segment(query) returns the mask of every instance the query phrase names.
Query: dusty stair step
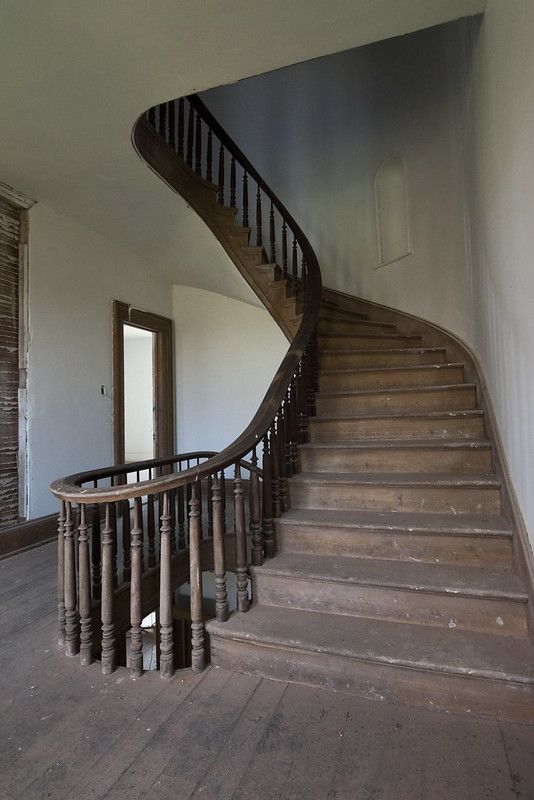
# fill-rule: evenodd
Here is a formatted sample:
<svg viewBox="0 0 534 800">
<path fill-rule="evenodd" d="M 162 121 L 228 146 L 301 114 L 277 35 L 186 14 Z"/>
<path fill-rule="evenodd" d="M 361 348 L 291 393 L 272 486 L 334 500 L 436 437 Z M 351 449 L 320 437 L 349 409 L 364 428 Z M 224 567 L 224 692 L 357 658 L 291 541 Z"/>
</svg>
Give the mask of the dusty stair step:
<svg viewBox="0 0 534 800">
<path fill-rule="evenodd" d="M 277 679 L 317 685 L 368 698 L 404 702 L 434 709 L 530 721 L 534 720 L 534 648 L 527 638 L 522 638 L 376 620 L 256 605 L 246 613 L 234 613 L 226 624 L 210 621 L 207 625 L 213 664 Z"/>
<path fill-rule="evenodd" d="M 527 631 L 526 596 L 511 569 L 420 563 L 415 562 L 285 553 L 268 560 L 261 566 L 250 568 L 254 601 L 261 604 L 358 617 L 395 620 L 401 623 L 420 624 L 517 636 L 525 636 Z"/>
<path fill-rule="evenodd" d="M 442 513 L 462 514 L 468 513 L 501 514 L 500 496 L 501 486 L 500 481 L 487 475 L 395 473 L 342 473 L 308 472 L 294 476 L 287 481 L 291 508 L 364 510 Z"/>
<path fill-rule="evenodd" d="M 348 350 L 324 350 L 319 353 L 319 364 L 321 369 L 328 370 L 355 369 L 369 367 L 389 366 L 394 367 L 423 364 L 446 363 L 446 348 L 394 348 L 392 349 L 378 349 L 352 351 Z"/>
<path fill-rule="evenodd" d="M 395 366 L 379 366 L 333 370 L 327 370 L 321 369 L 319 373 L 319 392 L 352 391 L 438 385 L 439 386 L 460 384 L 464 382 L 464 365 L 460 363 L 438 363 L 434 364 Z"/>
<path fill-rule="evenodd" d="M 476 408 L 476 386 L 472 383 L 459 383 L 459 384 L 407 387 L 380 389 L 372 389 L 356 391 L 318 392 L 316 396 L 316 416 L 326 416 L 340 415 L 352 416 L 364 414 L 383 412 L 389 414 L 397 412 L 438 411 L 448 411 L 471 410 Z"/>
<path fill-rule="evenodd" d="M 318 555 L 407 560 L 425 563 L 460 564 L 476 566 L 490 565 L 499 568 L 512 568 L 512 532 L 508 523 L 498 515 L 463 515 L 365 511 L 321 510 L 291 509 L 275 521 L 275 541 L 278 552 L 310 553 Z"/>
<path fill-rule="evenodd" d="M 282 280 L 282 269 L 275 263 L 262 263 L 254 265 L 254 269 L 260 280 L 274 285 Z"/>
<path fill-rule="evenodd" d="M 484 416 L 481 410 L 471 410 L 416 412 L 407 412 L 354 415 L 346 414 L 342 416 L 322 414 L 316 417 L 310 417 L 308 422 L 310 441 L 331 443 L 356 441 L 362 438 L 366 438 L 378 440 L 398 438 L 460 440 L 480 439 L 484 437 Z"/>
<path fill-rule="evenodd" d="M 213 205 L 212 210 L 216 215 L 224 219 L 226 222 L 230 222 L 235 219 L 238 209 L 236 208 L 225 206 L 215 202 Z"/>
<path fill-rule="evenodd" d="M 362 333 L 382 333 L 389 334 L 398 333 L 396 325 L 389 323 L 383 323 L 369 320 L 328 318 L 320 317 L 319 319 L 318 332 L 319 336 L 335 334 L 337 333 L 350 335 Z"/>
<path fill-rule="evenodd" d="M 300 462 L 302 471 L 321 472 L 450 472 L 490 474 L 492 470 L 491 443 L 487 440 L 453 441 L 384 439 L 379 441 L 373 440 L 362 440 L 345 443 L 335 443 L 319 442 L 301 445 L 299 449 Z"/>
<path fill-rule="evenodd" d="M 414 335 L 374 333 L 356 334 L 340 334 L 331 333 L 327 334 L 320 334 L 318 340 L 320 350 L 326 349 L 331 350 L 383 349 L 399 348 L 404 347 L 416 347 L 421 345 L 421 336 Z"/>
<path fill-rule="evenodd" d="M 368 319 L 368 315 L 363 312 L 344 310 L 322 305 L 320 309 L 320 319 L 334 319 L 363 320 Z"/>
</svg>

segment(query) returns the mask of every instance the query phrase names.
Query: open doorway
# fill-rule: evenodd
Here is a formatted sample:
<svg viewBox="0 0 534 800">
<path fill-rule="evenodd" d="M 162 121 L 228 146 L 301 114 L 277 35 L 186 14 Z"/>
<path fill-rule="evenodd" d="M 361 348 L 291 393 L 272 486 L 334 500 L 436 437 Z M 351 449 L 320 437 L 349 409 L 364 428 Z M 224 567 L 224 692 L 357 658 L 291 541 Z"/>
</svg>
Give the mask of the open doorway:
<svg viewBox="0 0 534 800">
<path fill-rule="evenodd" d="M 133 308 L 122 302 L 113 301 L 113 396 L 114 418 L 114 460 L 116 464 L 138 461 L 167 456 L 174 452 L 173 331 L 172 320 Z"/>
</svg>

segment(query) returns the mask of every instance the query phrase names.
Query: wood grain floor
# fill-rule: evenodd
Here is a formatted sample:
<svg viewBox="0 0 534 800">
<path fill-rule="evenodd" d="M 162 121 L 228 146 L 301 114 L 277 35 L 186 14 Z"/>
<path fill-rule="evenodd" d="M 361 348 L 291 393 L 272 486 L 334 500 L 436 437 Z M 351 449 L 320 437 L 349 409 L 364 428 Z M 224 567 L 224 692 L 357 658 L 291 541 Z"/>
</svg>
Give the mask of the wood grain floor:
<svg viewBox="0 0 534 800">
<path fill-rule="evenodd" d="M 128 798 L 247 800 L 534 800 L 534 727 L 479 718 L 460 717 L 376 701 L 363 700 L 328 691 L 273 681 L 213 668 L 198 677 L 186 670 L 167 683 L 154 674 L 133 682 L 123 668 L 104 679 L 97 664 L 82 670 L 75 659 L 67 659 L 55 648 L 55 546 L 47 545 L 0 562 L 0 800 Z"/>
</svg>

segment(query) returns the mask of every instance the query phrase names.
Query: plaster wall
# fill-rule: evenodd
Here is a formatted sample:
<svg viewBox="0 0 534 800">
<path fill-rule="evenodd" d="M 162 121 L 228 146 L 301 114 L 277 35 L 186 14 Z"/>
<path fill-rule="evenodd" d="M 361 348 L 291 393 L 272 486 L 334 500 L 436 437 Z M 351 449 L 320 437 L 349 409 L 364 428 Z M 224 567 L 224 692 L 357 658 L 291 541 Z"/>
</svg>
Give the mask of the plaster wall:
<svg viewBox="0 0 534 800">
<path fill-rule="evenodd" d="M 288 347 L 287 340 L 266 310 L 211 292 L 184 286 L 173 286 L 173 310 L 175 329 L 177 428 L 178 451 L 183 452 L 201 449 L 221 450 L 233 441 L 254 415 Z"/>
</svg>

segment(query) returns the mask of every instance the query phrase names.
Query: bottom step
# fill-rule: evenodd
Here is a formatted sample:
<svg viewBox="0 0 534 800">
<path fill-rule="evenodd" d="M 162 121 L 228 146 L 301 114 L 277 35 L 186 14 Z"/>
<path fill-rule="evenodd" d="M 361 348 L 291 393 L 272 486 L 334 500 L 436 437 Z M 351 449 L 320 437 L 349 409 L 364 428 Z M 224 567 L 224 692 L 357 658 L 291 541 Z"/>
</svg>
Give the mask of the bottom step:
<svg viewBox="0 0 534 800">
<path fill-rule="evenodd" d="M 528 640 L 504 636 L 432 628 L 255 605 L 246 614 L 234 613 L 227 623 L 211 621 L 207 624 L 213 664 L 282 680 L 317 685 L 369 698 L 398 701 L 456 712 L 478 714 L 524 721 L 534 721 L 534 648 Z"/>
</svg>

